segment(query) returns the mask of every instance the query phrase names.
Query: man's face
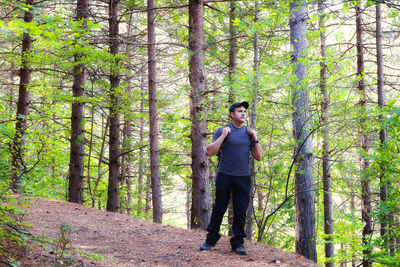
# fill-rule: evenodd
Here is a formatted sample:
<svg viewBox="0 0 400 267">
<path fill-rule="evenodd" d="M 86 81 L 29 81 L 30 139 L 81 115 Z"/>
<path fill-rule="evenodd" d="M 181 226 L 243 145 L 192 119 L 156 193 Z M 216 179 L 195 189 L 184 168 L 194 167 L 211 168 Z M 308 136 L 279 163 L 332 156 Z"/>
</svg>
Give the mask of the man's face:
<svg viewBox="0 0 400 267">
<path fill-rule="evenodd" d="M 232 112 L 230 114 L 233 120 L 237 122 L 244 123 L 246 119 L 246 116 L 247 112 L 245 108 L 246 107 L 240 106 L 236 108 L 234 108 L 236 109 Z"/>
</svg>

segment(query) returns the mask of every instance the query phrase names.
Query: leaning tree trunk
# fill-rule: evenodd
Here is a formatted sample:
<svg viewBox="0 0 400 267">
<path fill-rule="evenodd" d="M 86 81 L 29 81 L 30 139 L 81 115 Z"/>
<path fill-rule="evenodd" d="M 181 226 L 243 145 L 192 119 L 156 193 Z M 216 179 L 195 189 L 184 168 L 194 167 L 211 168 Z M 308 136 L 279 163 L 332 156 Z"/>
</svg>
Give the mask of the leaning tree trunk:
<svg viewBox="0 0 400 267">
<path fill-rule="evenodd" d="M 155 41 L 155 26 L 154 22 L 155 18 L 154 13 L 154 0 L 148 0 L 148 73 L 149 95 L 149 100 L 150 142 L 150 163 L 151 179 L 152 193 L 153 215 L 153 222 L 162 223 L 162 209 L 161 186 L 159 166 L 158 145 L 158 127 L 157 104 L 156 79 L 156 65 L 155 56 L 156 52 Z"/>
<path fill-rule="evenodd" d="M 83 98 L 85 95 L 86 71 L 85 66 L 82 62 L 84 55 L 80 54 L 75 54 L 74 79 L 72 88 L 74 100 L 72 104 L 71 119 L 71 130 L 70 149 L 69 178 L 68 199 L 71 202 L 82 204 L 83 202 L 83 189 L 84 167 L 85 136 L 84 135 L 85 129 L 84 125 L 85 105 Z M 83 31 L 87 26 L 88 10 L 89 4 L 88 0 L 77 0 L 77 10 L 76 21 L 84 21 L 82 25 Z"/>
<path fill-rule="evenodd" d="M 372 262 L 369 258 L 371 251 L 367 246 L 369 242 L 372 231 L 372 221 L 369 215 L 371 208 L 371 203 L 370 182 L 366 172 L 369 166 L 369 161 L 367 157 L 368 150 L 369 148 L 367 132 L 366 111 L 366 89 L 364 75 L 364 60 L 363 43 L 362 14 L 360 5 L 355 5 L 356 13 L 356 25 L 357 45 L 357 70 L 358 88 L 360 96 L 359 104 L 360 106 L 360 139 L 362 152 L 361 159 L 361 187 L 362 220 L 365 224 L 363 229 L 362 238 L 363 244 L 366 248 L 363 251 L 363 258 L 362 263 L 364 267 L 372 266 Z"/>
<path fill-rule="evenodd" d="M 325 18 L 326 14 L 325 7 L 325 0 L 318 0 L 319 18 L 320 44 L 320 54 L 321 58 L 320 63 L 321 67 L 320 74 L 320 88 L 322 96 L 321 111 L 321 126 L 323 137 L 322 145 L 323 149 L 322 163 L 323 181 L 323 191 L 324 213 L 324 231 L 327 237 L 325 239 L 325 256 L 328 260 L 324 263 L 326 267 L 334 267 L 333 257 L 334 258 L 333 227 L 333 217 L 332 198 L 331 175 L 330 169 L 331 165 L 330 146 L 330 136 L 329 113 L 329 94 L 327 86 L 327 79 L 328 71 L 326 63 L 326 37 Z"/>
<path fill-rule="evenodd" d="M 384 83 L 383 62 L 382 41 L 381 8 L 381 4 L 376 4 L 376 46 L 377 68 L 377 81 L 378 101 L 378 105 L 381 110 L 385 105 Z M 381 222 L 380 234 L 384 241 L 384 248 L 385 250 L 389 249 L 389 239 L 387 227 L 387 221 L 391 215 L 384 215 Z M 381 166 L 380 183 L 380 199 L 381 203 L 387 202 L 387 188 L 388 188 L 386 179 L 384 177 L 385 170 L 384 166 Z M 380 128 L 379 136 L 381 149 L 384 149 L 384 145 L 386 141 L 386 129 L 382 126 L 381 130 Z M 381 125 L 382 125 L 383 115 L 380 115 L 379 118 Z"/>
<path fill-rule="evenodd" d="M 120 173 L 120 128 L 119 109 L 120 99 L 117 92 L 120 84 L 120 78 L 118 69 L 119 67 L 119 61 L 118 57 L 119 49 L 118 32 L 119 34 L 118 5 L 119 0 L 109 0 L 109 34 L 110 52 L 114 60 L 111 68 L 110 79 L 110 111 L 109 152 L 109 175 L 108 188 L 107 211 L 117 212 L 119 207 L 119 195 Z"/>
<path fill-rule="evenodd" d="M 314 261 L 317 261 L 316 246 L 315 223 L 315 218 L 313 168 L 313 152 L 310 125 L 310 107 L 309 94 L 306 81 L 307 77 L 307 67 L 301 62 L 302 58 L 306 57 L 307 41 L 306 37 L 307 23 L 307 15 L 306 0 L 301 1 L 295 1 L 290 3 L 291 18 L 290 23 L 290 37 L 293 50 L 292 59 L 294 66 L 294 73 L 297 78 L 293 91 L 292 99 L 293 105 L 293 130 L 294 136 L 297 146 L 294 160 L 297 166 L 295 174 L 295 204 L 296 208 L 295 231 L 295 242 L 296 252 Z"/>
<path fill-rule="evenodd" d="M 23 174 L 24 168 L 24 157 L 25 133 L 27 126 L 27 121 L 26 119 L 29 113 L 29 102 L 30 94 L 28 89 L 31 79 L 30 55 L 32 47 L 32 39 L 29 33 L 24 33 L 22 41 L 21 60 L 21 66 L 19 72 L 20 79 L 19 86 L 15 132 L 12 148 L 11 184 L 10 188 L 15 192 L 20 192 L 20 180 Z M 24 13 L 24 21 L 27 23 L 32 22 L 34 17 L 32 11 L 34 0 L 28 0 L 24 3 L 30 8 Z"/>
<path fill-rule="evenodd" d="M 207 140 L 206 136 L 207 127 L 204 106 L 205 79 L 204 66 L 204 60 L 203 19 L 203 0 L 189 0 L 189 79 L 191 88 L 190 95 L 190 116 L 192 124 L 190 137 L 192 145 L 192 161 L 191 165 L 192 173 L 192 201 L 191 224 L 191 228 L 197 228 L 206 229 L 210 218 L 210 199 L 209 176 L 208 160 L 206 150 L 206 146 Z"/>
</svg>

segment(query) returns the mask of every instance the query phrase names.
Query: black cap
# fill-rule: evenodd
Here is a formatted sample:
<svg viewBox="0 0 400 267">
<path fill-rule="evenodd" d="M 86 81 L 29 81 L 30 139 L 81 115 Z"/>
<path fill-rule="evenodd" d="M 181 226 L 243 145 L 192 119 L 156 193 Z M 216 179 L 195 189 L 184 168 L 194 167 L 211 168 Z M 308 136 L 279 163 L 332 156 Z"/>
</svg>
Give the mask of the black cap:
<svg viewBox="0 0 400 267">
<path fill-rule="evenodd" d="M 234 112 L 235 108 L 242 106 L 246 109 L 248 109 L 249 105 L 249 103 L 245 101 L 241 102 L 240 102 L 232 104 L 229 109 L 229 112 Z"/>
</svg>

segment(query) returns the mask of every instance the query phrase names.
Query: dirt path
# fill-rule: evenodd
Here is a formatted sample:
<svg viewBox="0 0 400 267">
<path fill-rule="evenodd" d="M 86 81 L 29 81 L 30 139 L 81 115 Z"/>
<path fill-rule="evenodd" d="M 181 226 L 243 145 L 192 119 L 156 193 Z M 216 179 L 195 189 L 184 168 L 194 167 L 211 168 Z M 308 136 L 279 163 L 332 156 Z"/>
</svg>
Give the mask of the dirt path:
<svg viewBox="0 0 400 267">
<path fill-rule="evenodd" d="M 228 237 L 223 237 L 211 251 L 205 252 L 199 252 L 199 245 L 204 242 L 205 232 L 198 230 L 190 230 L 156 224 L 120 214 L 101 211 L 76 204 L 38 198 L 26 209 L 31 215 L 25 219 L 35 227 L 31 232 L 45 234 L 53 238 L 58 235 L 60 224 L 65 221 L 75 231 L 71 235 L 71 245 L 75 248 L 86 252 L 99 254 L 109 258 L 105 261 L 96 261 L 88 259 L 83 260 L 80 264 L 86 266 L 178 266 L 212 266 L 244 267 L 269 266 L 315 266 L 313 263 L 296 254 L 285 252 L 279 249 L 247 241 L 244 243 L 249 255 L 240 256 L 231 252 Z"/>
</svg>

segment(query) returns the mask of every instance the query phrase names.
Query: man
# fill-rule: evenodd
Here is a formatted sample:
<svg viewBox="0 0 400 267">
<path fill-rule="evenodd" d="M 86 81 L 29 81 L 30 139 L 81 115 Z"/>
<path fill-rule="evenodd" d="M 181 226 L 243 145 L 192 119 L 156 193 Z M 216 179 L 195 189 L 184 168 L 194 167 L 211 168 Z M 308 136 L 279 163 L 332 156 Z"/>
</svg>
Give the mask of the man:
<svg viewBox="0 0 400 267">
<path fill-rule="evenodd" d="M 220 227 L 232 191 L 233 213 L 234 211 L 232 230 L 234 235 L 230 240 L 232 250 L 239 255 L 245 255 L 246 252 L 243 246 L 245 234 L 244 230 L 245 226 L 246 212 L 249 204 L 250 186 L 250 164 L 249 153 L 251 152 L 254 158 L 259 161 L 263 157 L 263 152 L 254 129 L 247 128 L 244 124 L 246 117 L 246 113 L 249 106 L 248 102 L 236 103 L 230 106 L 229 110 L 231 119 L 231 123 L 224 127 L 219 128 L 215 133 L 211 142 L 207 147 L 207 152 L 210 157 L 220 152 L 219 159 L 218 172 L 216 182 L 216 194 L 211 217 L 210 222 L 207 228 L 208 233 L 205 243 L 200 246 L 200 251 L 206 251 L 214 247 L 221 236 L 219 233 Z"/>
</svg>

